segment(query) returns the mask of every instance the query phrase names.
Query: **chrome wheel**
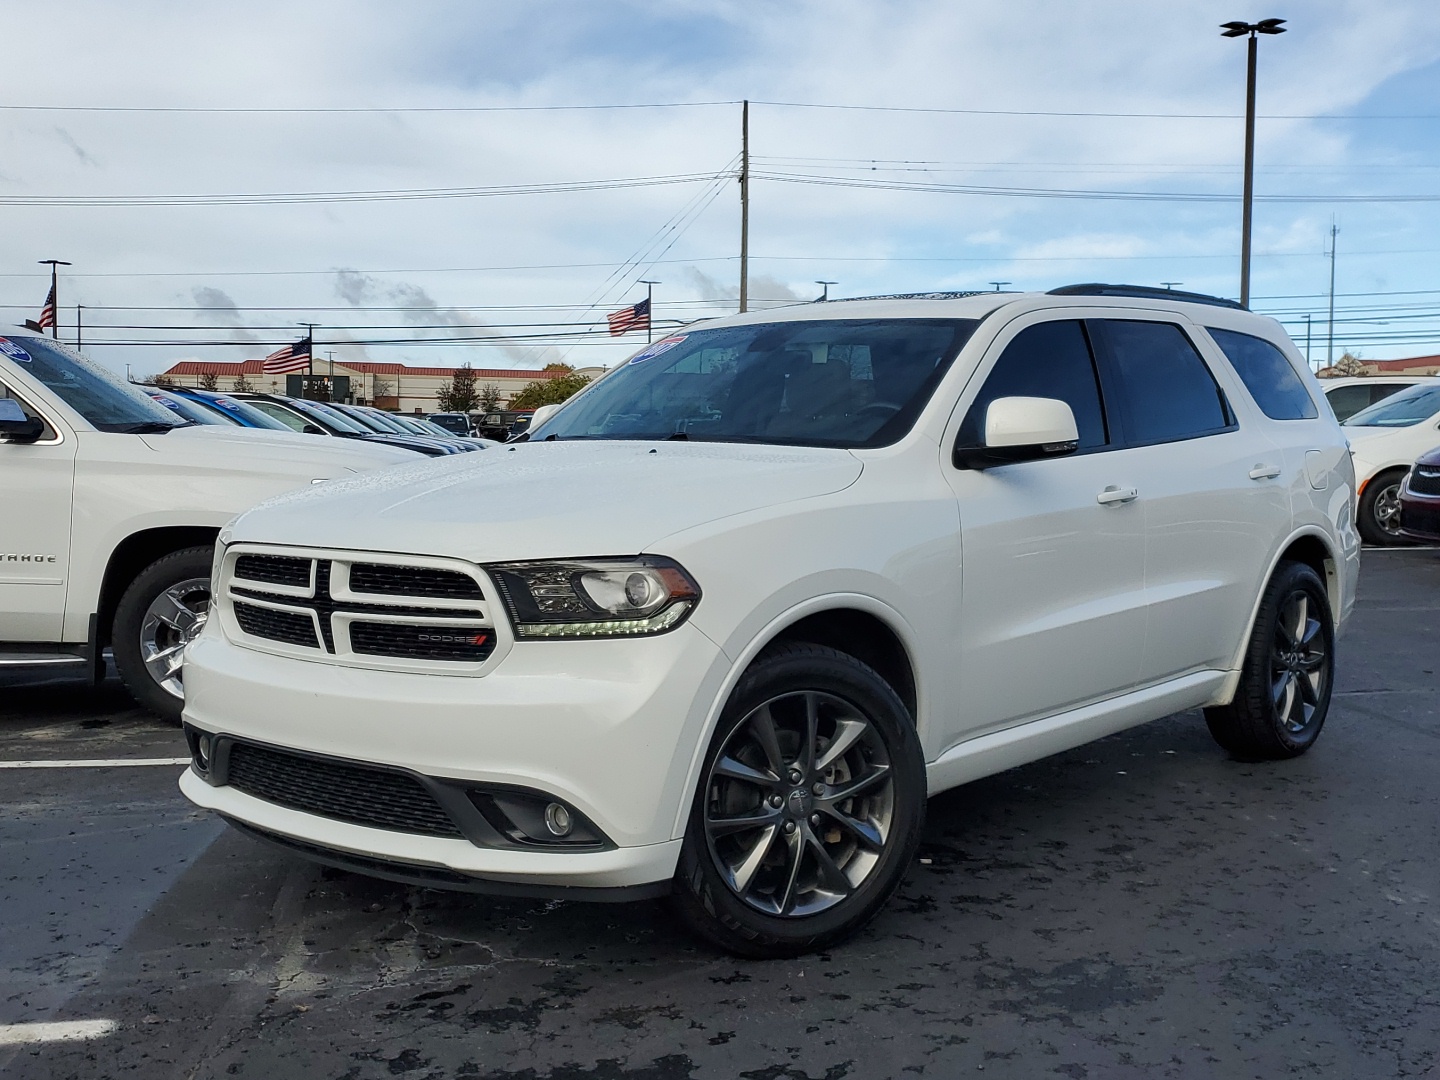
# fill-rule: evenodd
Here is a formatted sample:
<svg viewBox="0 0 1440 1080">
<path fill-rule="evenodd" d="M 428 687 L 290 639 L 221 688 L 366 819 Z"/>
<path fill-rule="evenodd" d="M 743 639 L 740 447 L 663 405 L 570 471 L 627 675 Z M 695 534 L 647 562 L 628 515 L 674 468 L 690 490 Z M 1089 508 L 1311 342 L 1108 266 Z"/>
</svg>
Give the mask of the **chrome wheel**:
<svg viewBox="0 0 1440 1080">
<path fill-rule="evenodd" d="M 1296 590 L 1287 597 L 1280 607 L 1272 649 L 1271 666 L 1272 670 L 1271 699 L 1276 718 L 1292 736 L 1304 732 L 1311 723 L 1324 697 L 1328 675 L 1326 643 L 1320 620 L 1312 614 L 1310 597 L 1304 590 Z"/>
<path fill-rule="evenodd" d="M 724 741 L 706 777 L 703 826 L 710 855 L 725 884 L 747 906 L 768 916 L 797 917 L 811 916 L 844 901 L 869 878 L 892 839 L 895 801 L 891 762 L 880 732 L 857 708 L 838 696 L 818 691 L 799 691 L 774 696 L 749 712 Z"/>
<path fill-rule="evenodd" d="M 173 697 L 183 700 L 182 664 L 184 648 L 203 628 L 207 618 L 210 598 L 210 581 L 206 578 L 190 578 L 182 581 L 164 590 L 150 603 L 141 620 L 139 640 L 141 658 L 148 673 L 157 685 Z"/>
<path fill-rule="evenodd" d="M 1398 539 L 1401 537 L 1400 528 L 1401 507 L 1400 502 L 1400 481 L 1388 483 L 1377 493 L 1374 504 L 1374 519 L 1378 528 L 1388 536 Z"/>
</svg>

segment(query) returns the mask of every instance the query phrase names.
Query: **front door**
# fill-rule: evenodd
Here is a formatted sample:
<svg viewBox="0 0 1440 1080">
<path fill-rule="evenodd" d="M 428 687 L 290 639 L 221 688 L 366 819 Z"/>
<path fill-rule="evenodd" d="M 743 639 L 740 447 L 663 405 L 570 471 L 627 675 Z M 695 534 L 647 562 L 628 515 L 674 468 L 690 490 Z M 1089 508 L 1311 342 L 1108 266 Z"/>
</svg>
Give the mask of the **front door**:
<svg viewBox="0 0 1440 1080">
<path fill-rule="evenodd" d="M 16 401 L 25 413 L 46 420 L 46 431 L 35 444 L 10 443 L 0 436 L 0 642 L 57 642 L 61 637 L 69 565 L 71 514 L 76 448 L 74 435 L 59 429 L 0 380 L 0 398 Z"/>
<path fill-rule="evenodd" d="M 1118 450 L 1103 405 L 1088 337 L 1080 319 L 1053 320 L 1022 318 L 1000 335 L 976 373 L 981 387 L 960 423 L 959 442 L 978 446 L 989 402 L 1004 396 L 1054 397 L 1070 404 L 1080 436 L 1080 450 L 1068 456 L 976 470 L 949 469 L 948 476 L 958 501 L 962 543 L 962 577 L 959 644 L 960 704 L 950 721 L 949 744 L 1116 695 L 1130 689 L 1138 673 L 1145 626 L 1143 509 L 1128 493 L 1135 485 L 1127 452 Z"/>
</svg>

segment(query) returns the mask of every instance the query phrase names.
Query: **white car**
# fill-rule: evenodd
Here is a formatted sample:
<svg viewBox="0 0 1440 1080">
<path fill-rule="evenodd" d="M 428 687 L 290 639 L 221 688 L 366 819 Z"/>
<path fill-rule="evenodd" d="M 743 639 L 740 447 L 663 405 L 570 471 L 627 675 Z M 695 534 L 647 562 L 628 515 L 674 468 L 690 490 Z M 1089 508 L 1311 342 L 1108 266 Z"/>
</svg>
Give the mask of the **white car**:
<svg viewBox="0 0 1440 1080">
<path fill-rule="evenodd" d="M 1350 442 L 1358 484 L 1357 525 L 1367 543 L 1386 545 L 1406 542 L 1400 531 L 1400 487 L 1415 460 L 1440 445 L 1440 379 L 1427 379 L 1351 416 L 1342 427 Z"/>
<path fill-rule="evenodd" d="M 484 471 L 451 461 L 328 486 L 246 513 L 220 537 L 215 616 L 187 651 L 186 729 L 193 760 L 180 785 L 193 802 L 303 856 L 366 873 L 440 887 L 605 899 L 670 894 L 698 932 L 737 954 L 775 957 L 824 947 L 862 926 L 896 889 L 915 852 L 928 795 L 1183 709 L 1202 707 L 1220 745 L 1249 758 L 1291 758 L 1315 743 L 1331 698 L 1334 634 L 1353 604 L 1358 565 L 1353 476 L 1342 433 L 1281 326 L 1222 300 L 1137 288 L 1077 285 L 1052 294 L 932 296 L 818 303 L 723 318 L 656 341 L 548 417 L 530 441 L 490 452 Z"/>
<path fill-rule="evenodd" d="M 1367 376 L 1330 378 L 1319 380 L 1325 396 L 1337 419 L 1343 424 L 1354 414 L 1403 390 L 1419 384 L 1433 385 L 1440 384 L 1440 380 L 1433 376 L 1397 375 Z"/>
<path fill-rule="evenodd" d="M 131 694 L 158 714 L 178 722 L 183 695 L 182 649 L 207 618 L 213 545 L 221 526 L 244 509 L 286 490 L 415 459 L 408 451 L 272 431 L 193 423 L 56 340 L 17 329 L 0 333 L 0 668 L 45 668 L 102 676 L 104 648 L 112 648 L 116 666 Z"/>
</svg>

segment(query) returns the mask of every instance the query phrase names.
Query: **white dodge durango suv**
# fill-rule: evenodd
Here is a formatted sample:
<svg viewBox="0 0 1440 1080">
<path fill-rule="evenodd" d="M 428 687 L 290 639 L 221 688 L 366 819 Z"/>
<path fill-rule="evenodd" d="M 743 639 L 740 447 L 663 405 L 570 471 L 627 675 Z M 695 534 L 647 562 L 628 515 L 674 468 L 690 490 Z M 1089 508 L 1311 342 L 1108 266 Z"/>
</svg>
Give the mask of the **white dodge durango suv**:
<svg viewBox="0 0 1440 1080">
<path fill-rule="evenodd" d="M 1336 630 L 1352 607 L 1358 568 L 1353 476 L 1343 434 L 1280 325 L 1213 297 L 1093 284 L 1041 294 L 939 294 L 818 303 L 716 319 L 653 343 L 477 469 L 463 456 L 288 495 L 244 514 L 221 536 L 215 560 L 215 615 L 187 652 L 185 721 L 193 759 L 180 784 L 188 797 L 252 833 L 332 866 L 438 887 L 603 899 L 668 894 L 698 932 L 737 954 L 774 957 L 824 947 L 862 926 L 896 889 L 914 855 L 928 795 L 1177 711 L 1201 707 L 1220 746 L 1247 758 L 1292 758 L 1315 743 L 1331 698 Z"/>
</svg>

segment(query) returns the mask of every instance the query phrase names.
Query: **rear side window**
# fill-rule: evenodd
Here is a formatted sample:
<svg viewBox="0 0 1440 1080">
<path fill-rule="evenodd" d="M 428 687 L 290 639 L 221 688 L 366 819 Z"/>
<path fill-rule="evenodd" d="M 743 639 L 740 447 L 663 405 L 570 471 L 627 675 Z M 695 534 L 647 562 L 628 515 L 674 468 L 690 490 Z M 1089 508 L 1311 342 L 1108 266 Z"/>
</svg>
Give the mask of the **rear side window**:
<svg viewBox="0 0 1440 1080">
<path fill-rule="evenodd" d="M 1017 396 L 1059 399 L 1068 403 L 1075 417 L 1081 450 L 1104 446 L 1109 441 L 1092 354 L 1080 321 L 1069 320 L 1044 323 L 1025 328 L 1005 347 L 962 423 L 959 439 L 960 446 L 983 446 L 985 416 L 991 402 L 999 398 Z"/>
<path fill-rule="evenodd" d="M 1353 384 L 1331 389 L 1325 394 L 1338 420 L 1343 421 L 1372 403 L 1372 398 L 1369 387 Z"/>
<path fill-rule="evenodd" d="M 1126 441 L 1132 445 L 1146 445 L 1193 438 L 1229 430 L 1234 426 L 1228 406 L 1209 369 L 1180 327 L 1170 323 L 1123 320 L 1098 320 L 1086 322 L 1107 357 L 1114 379 L 1106 381 L 1107 400 L 1119 407 L 1125 427 Z"/>
<path fill-rule="evenodd" d="M 1273 344 L 1259 337 L 1227 330 L 1206 328 L 1224 353 L 1265 415 L 1276 420 L 1312 419 L 1318 417 L 1318 411 L 1302 380 L 1284 354 Z"/>
</svg>

